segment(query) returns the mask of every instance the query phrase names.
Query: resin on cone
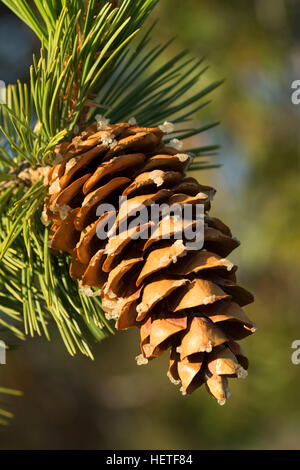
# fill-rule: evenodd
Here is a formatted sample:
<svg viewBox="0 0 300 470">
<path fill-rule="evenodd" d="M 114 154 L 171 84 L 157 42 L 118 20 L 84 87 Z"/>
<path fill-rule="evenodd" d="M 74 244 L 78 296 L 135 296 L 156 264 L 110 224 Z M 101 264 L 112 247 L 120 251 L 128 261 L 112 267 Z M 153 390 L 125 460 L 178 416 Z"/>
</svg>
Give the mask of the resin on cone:
<svg viewBox="0 0 300 470">
<path fill-rule="evenodd" d="M 62 143 L 57 150 L 56 164 L 50 168 L 44 183 L 50 187 L 41 220 L 46 224 L 51 224 L 49 245 L 53 253 L 63 251 L 70 253 L 70 276 L 79 282 L 86 295 L 100 295 L 107 318 L 116 320 L 116 328 L 120 330 L 136 327 L 140 329 L 141 353 L 136 359 L 140 366 L 170 350 L 169 379 L 176 384 L 180 384 L 182 393 L 187 395 L 204 383 L 209 393 L 223 405 L 229 396 L 228 378 L 247 376 L 248 361 L 237 342 L 255 332 L 255 326 L 241 308 L 253 301 L 253 295 L 236 283 L 236 267 L 226 258 L 239 244 L 227 226 L 209 213 L 215 190 L 184 175 L 192 157 L 178 149 L 176 138 L 171 146 L 163 142 L 164 134 L 174 129 L 170 122 L 156 128 L 138 127 L 134 120 L 113 125 L 103 118 L 99 118 L 97 123 L 88 128 L 70 143 Z M 102 239 L 97 236 L 97 230 L 107 225 L 112 217 L 117 225 L 132 214 L 139 207 L 157 203 L 204 204 L 204 246 L 200 249 L 188 250 L 184 239 L 178 241 L 176 234 L 183 224 L 174 218 L 169 225 L 167 234 L 164 226 L 157 226 L 158 233 L 138 238 L 132 236 L 134 231 L 147 231 L 151 223 Z M 107 202 L 116 208 L 97 217 L 97 206 Z M 119 208 L 117 202 L 120 196 L 126 196 L 127 204 Z"/>
</svg>

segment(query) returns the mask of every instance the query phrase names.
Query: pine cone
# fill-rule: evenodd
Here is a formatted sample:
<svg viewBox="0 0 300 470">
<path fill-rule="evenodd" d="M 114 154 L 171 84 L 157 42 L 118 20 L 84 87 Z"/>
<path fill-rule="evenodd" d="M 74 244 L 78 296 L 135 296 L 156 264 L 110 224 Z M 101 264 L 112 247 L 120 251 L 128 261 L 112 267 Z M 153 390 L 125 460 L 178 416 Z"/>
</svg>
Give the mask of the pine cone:
<svg viewBox="0 0 300 470">
<path fill-rule="evenodd" d="M 236 341 L 246 337 L 255 331 L 254 325 L 248 318 L 241 307 L 253 301 L 253 295 L 236 284 L 236 267 L 224 258 L 240 244 L 232 235 L 230 229 L 218 219 L 208 215 L 215 189 L 200 184 L 193 178 L 184 176 L 191 157 L 163 144 L 163 136 L 168 127 L 146 128 L 126 123 L 111 125 L 102 119 L 71 142 L 60 144 L 56 158 L 59 163 L 50 168 L 45 184 L 50 186 L 42 217 L 43 223 L 51 223 L 49 243 L 53 252 L 64 251 L 71 255 L 70 276 L 79 282 L 87 295 L 101 295 L 102 305 L 108 319 L 116 319 L 116 328 L 120 330 L 136 327 L 140 328 L 141 344 L 141 355 L 137 357 L 138 364 L 144 364 L 170 348 L 170 365 L 168 376 L 173 383 L 181 383 L 182 394 L 188 394 L 205 383 L 208 391 L 223 405 L 229 395 L 227 377 L 246 377 L 248 362 Z M 204 204 L 204 244 L 202 248 L 187 249 L 186 240 L 176 238 L 177 231 L 182 228 L 182 222 L 172 218 L 166 233 L 161 221 L 154 234 L 137 238 L 142 233 L 147 234 L 152 221 L 106 238 L 96 236 L 99 230 L 114 220 L 114 227 L 119 227 L 122 221 L 130 219 L 138 207 L 149 207 L 155 203 Z M 116 207 L 119 196 L 126 196 L 129 204 L 110 210 L 98 217 L 96 213 L 97 207 L 104 202 Z"/>
</svg>

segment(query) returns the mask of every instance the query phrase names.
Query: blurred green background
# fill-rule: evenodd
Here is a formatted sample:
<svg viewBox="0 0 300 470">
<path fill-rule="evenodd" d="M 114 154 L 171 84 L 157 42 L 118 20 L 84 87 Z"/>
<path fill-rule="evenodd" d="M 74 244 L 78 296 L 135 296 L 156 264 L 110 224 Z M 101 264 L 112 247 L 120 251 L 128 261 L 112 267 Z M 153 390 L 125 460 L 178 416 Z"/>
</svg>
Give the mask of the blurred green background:
<svg viewBox="0 0 300 470">
<path fill-rule="evenodd" d="M 210 66 L 202 84 L 225 77 L 225 84 L 213 93 L 213 103 L 196 117 L 202 124 L 221 119 L 221 125 L 198 138 L 196 144 L 217 143 L 223 147 L 214 162 L 223 163 L 222 168 L 196 173 L 202 183 L 214 185 L 218 190 L 212 213 L 227 222 L 242 244 L 230 258 L 239 265 L 239 280 L 256 294 L 256 302 L 247 308 L 247 313 L 259 326 L 257 333 L 242 343 L 250 359 L 249 379 L 231 382 L 232 398 L 224 407 L 219 407 L 203 388 L 190 396 L 184 398 L 166 377 L 167 356 L 138 369 L 134 359 L 138 352 L 138 331 L 122 332 L 94 347 L 95 363 L 80 357 L 70 359 L 54 331 L 52 343 L 41 340 L 29 341 L 8 356 L 8 364 L 1 367 L 1 385 L 24 389 L 24 397 L 12 399 L 10 406 L 16 416 L 9 427 L 0 428 L 0 448 L 5 449 L 230 449 L 300 449 L 300 367 L 291 363 L 291 343 L 300 337 L 300 258 L 299 249 L 300 227 L 299 219 L 300 197 L 299 183 L 300 107 L 291 103 L 291 82 L 300 78 L 300 6 L 297 0 L 255 0 L 251 1 L 223 0 L 162 0 L 152 16 L 160 19 L 154 34 L 154 41 L 162 42 L 175 34 L 177 38 L 168 54 L 187 48 L 196 56 L 205 55 Z M 25 78 L 32 51 L 38 46 L 28 30 L 1 5 L 0 30 L 0 79 L 7 81 Z"/>
</svg>

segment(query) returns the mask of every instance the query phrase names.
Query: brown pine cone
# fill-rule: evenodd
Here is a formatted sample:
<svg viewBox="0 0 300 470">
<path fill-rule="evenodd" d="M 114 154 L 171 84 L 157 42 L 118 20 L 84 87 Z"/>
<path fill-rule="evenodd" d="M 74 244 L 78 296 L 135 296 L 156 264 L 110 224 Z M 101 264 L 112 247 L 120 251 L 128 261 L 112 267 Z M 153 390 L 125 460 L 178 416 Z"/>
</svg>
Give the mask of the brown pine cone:
<svg viewBox="0 0 300 470">
<path fill-rule="evenodd" d="M 237 342 L 255 331 L 255 327 L 241 308 L 254 300 L 252 294 L 236 284 L 236 268 L 225 257 L 240 244 L 232 235 L 230 229 L 218 219 L 208 215 L 215 189 L 200 184 L 193 178 L 184 176 L 191 157 L 163 144 L 163 136 L 169 125 L 149 129 L 126 123 L 111 125 L 101 118 L 98 124 L 92 125 L 70 143 L 61 143 L 56 158 L 59 163 L 50 168 L 45 184 L 50 186 L 42 218 L 44 223 L 51 223 L 50 245 L 53 252 L 66 251 L 71 255 L 70 276 L 79 282 L 87 295 L 101 295 L 102 305 L 108 319 L 116 319 L 116 328 L 120 330 L 138 326 L 141 337 L 141 355 L 137 357 L 138 364 L 144 364 L 170 348 L 170 366 L 168 375 L 172 382 L 181 384 L 182 394 L 190 393 L 204 383 L 208 391 L 223 405 L 229 395 L 227 377 L 246 377 L 248 362 Z M 120 227 L 122 221 L 129 221 L 140 207 L 151 207 L 154 203 L 204 205 L 204 246 L 188 248 L 184 235 L 178 238 L 183 222 L 171 217 L 167 229 L 162 222 L 148 235 L 153 225 L 151 218 L 144 224 L 99 238 L 98 233 L 108 226 Z M 112 208 L 99 217 L 96 213 L 99 204 L 110 203 Z M 118 208 L 119 196 L 127 196 L 127 203 Z M 194 212 L 190 224 L 196 221 Z"/>
</svg>

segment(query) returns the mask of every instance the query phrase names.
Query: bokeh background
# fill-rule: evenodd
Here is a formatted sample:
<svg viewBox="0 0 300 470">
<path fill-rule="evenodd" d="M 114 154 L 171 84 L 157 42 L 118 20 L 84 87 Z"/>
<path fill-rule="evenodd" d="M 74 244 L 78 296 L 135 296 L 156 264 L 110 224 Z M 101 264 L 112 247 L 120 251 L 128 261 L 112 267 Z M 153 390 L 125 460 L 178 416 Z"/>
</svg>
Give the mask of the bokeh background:
<svg viewBox="0 0 300 470">
<path fill-rule="evenodd" d="M 196 117 L 197 124 L 220 120 L 221 125 L 200 138 L 197 143 L 219 143 L 222 147 L 213 163 L 222 163 L 223 167 L 196 173 L 202 183 L 214 185 L 218 190 L 212 214 L 223 217 L 243 244 L 230 258 L 239 265 L 239 279 L 255 293 L 257 302 L 247 308 L 247 313 L 259 326 L 257 333 L 244 341 L 244 348 L 252 361 L 247 381 L 231 381 L 233 398 L 222 408 L 202 389 L 188 397 L 182 397 L 166 378 L 167 356 L 138 369 L 134 359 L 138 352 L 138 335 L 136 331 L 122 332 L 94 347 L 95 362 L 80 357 L 70 358 L 54 331 L 52 343 L 41 340 L 30 340 L 8 356 L 8 365 L 1 367 L 1 385 L 24 389 L 24 397 L 12 399 L 10 406 L 16 415 L 10 426 L 0 429 L 0 448 L 9 449 L 300 449 L 300 367 L 291 363 L 291 343 L 300 337 L 300 257 L 299 188 L 300 106 L 291 104 L 291 82 L 300 78 L 300 6 L 298 0 L 255 0 L 251 1 L 223 0 L 162 0 L 151 19 L 160 17 L 153 40 L 161 43 L 175 34 L 177 38 L 167 55 L 187 47 L 195 56 L 206 55 L 210 67 L 202 84 L 225 77 L 225 84 L 214 93 L 212 105 Z M 0 14 L 0 79 L 12 83 L 18 78 L 26 80 L 32 52 L 39 47 L 32 35 L 1 3 Z"/>
</svg>

